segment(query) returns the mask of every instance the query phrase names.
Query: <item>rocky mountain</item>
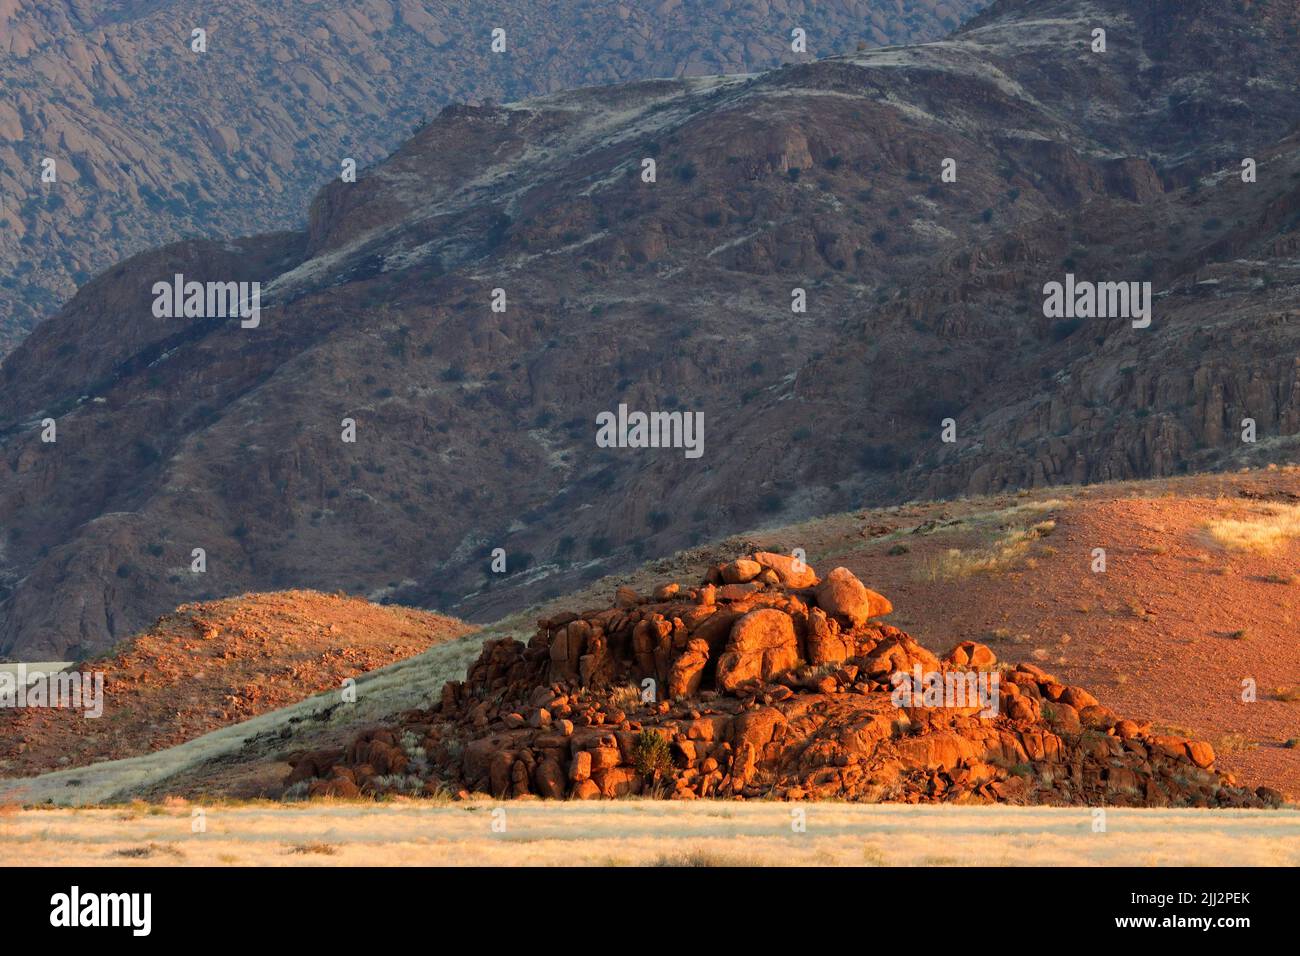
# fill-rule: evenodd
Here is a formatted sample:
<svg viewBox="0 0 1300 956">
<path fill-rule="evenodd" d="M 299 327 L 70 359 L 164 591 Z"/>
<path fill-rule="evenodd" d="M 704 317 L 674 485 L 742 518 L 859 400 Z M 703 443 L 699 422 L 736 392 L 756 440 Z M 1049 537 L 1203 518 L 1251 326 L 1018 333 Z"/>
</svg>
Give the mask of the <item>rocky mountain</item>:
<svg viewBox="0 0 1300 956">
<path fill-rule="evenodd" d="M 237 240 L 186 241 L 139 255 L 96 278 L 0 365 L 0 567 L 4 584 L 0 654 L 50 657 L 94 651 L 180 603 L 256 588 L 340 588 L 480 619 L 701 540 L 876 502 L 1219 468 L 1289 456 L 1300 413 L 1294 344 L 1300 208 L 1300 104 L 1293 92 L 1300 12 L 1293 2 L 1002 0 L 945 41 L 862 51 L 746 76 L 664 80 L 561 93 L 510 104 L 448 107 L 357 183 L 331 182 L 312 202 L 308 228 Z M 198 282 L 262 282 L 257 327 L 230 318 L 154 318 L 154 284 L 179 274 Z M 703 416 L 702 447 L 606 447 L 599 424 L 620 409 Z M 1126 310 L 1111 287 L 1101 316 L 1047 308 L 1047 284 L 1139 282 Z"/>
<path fill-rule="evenodd" d="M 272 4 L 238 0 L 210 6 L 178 0 L 0 0 L 0 262 L 0 356 L 96 273 L 133 253 L 185 236 L 235 236 L 278 228 L 301 228 L 304 206 L 347 156 L 363 167 L 389 154 L 424 117 L 450 102 L 513 99 L 567 88 L 665 76 L 744 72 L 870 45 L 932 39 L 949 31 L 982 5 L 982 0 L 923 0 L 906 4 L 868 0 L 815 4 L 792 0 L 752 3 L 671 0 L 609 4 L 595 0 L 493 0 L 333 0 Z M 790 31 L 805 29 L 808 54 L 792 52 Z M 506 31 L 503 53 L 490 49 L 495 27 Z M 42 161 L 54 159 L 56 183 L 42 180 Z M 206 30 L 203 53 L 192 49 L 194 29 Z"/>
</svg>

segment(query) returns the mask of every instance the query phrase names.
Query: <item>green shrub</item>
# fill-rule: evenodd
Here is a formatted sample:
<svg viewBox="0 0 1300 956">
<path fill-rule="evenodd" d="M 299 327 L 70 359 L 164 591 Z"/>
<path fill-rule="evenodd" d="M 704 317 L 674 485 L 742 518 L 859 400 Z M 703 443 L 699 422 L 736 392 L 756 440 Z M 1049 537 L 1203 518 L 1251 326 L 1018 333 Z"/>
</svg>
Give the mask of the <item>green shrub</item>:
<svg viewBox="0 0 1300 956">
<path fill-rule="evenodd" d="M 671 749 L 668 740 L 649 729 L 639 732 L 632 749 L 633 763 L 638 774 L 646 781 L 655 781 L 669 774 L 672 770 Z"/>
</svg>

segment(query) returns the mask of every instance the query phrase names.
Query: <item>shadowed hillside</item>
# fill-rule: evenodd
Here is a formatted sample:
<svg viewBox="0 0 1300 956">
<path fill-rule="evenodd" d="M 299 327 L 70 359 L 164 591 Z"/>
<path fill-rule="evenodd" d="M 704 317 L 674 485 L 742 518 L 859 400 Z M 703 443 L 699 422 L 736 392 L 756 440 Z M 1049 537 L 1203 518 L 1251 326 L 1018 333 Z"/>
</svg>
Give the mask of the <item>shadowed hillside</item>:
<svg viewBox="0 0 1300 956">
<path fill-rule="evenodd" d="M 175 0 L 3 0 L 0 14 L 0 260 L 8 264 L 0 278 L 0 356 L 93 276 L 128 255 L 182 237 L 232 235 L 299 226 L 310 194 L 338 173 L 346 156 L 363 167 L 386 156 L 425 118 L 449 102 L 507 100 L 573 87 L 673 76 L 747 72 L 856 48 L 933 39 L 950 31 L 982 5 L 982 0 L 854 0 L 836 4 L 686 2 L 609 4 L 595 0 L 385 0 L 260 3 L 243 0 L 201 5 Z M 809 54 L 793 54 L 789 32 L 797 25 L 807 31 Z M 498 55 L 490 47 L 493 28 L 506 29 L 507 48 Z M 191 50 L 194 28 L 207 30 L 206 53 Z M 41 180 L 46 157 L 56 160 L 57 183 Z"/>
</svg>

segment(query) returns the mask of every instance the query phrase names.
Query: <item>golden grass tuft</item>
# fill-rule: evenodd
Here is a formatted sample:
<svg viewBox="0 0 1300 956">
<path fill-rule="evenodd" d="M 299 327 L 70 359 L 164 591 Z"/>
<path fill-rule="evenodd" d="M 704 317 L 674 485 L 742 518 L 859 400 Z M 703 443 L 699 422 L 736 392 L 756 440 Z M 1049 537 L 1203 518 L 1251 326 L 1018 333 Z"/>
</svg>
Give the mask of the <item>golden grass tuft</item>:
<svg viewBox="0 0 1300 956">
<path fill-rule="evenodd" d="M 1300 505 L 1274 506 L 1254 517 L 1246 519 L 1219 519 L 1209 522 L 1206 528 L 1211 538 L 1226 550 L 1265 553 L 1271 552 L 1285 542 L 1300 536 Z"/>
<path fill-rule="evenodd" d="M 989 548 L 964 552 L 960 549 L 952 548 L 927 559 L 922 574 L 927 581 L 939 581 L 965 578 L 978 574 L 993 574 L 1007 571 L 1017 566 L 1032 567 L 1037 563 L 1029 556 L 1030 544 L 1050 535 L 1055 530 L 1056 522 L 1048 519 L 1028 528 L 1008 531 Z"/>
<path fill-rule="evenodd" d="M 1260 744 L 1241 733 L 1231 733 L 1218 737 L 1212 741 L 1212 745 L 1217 754 L 1238 753 L 1257 750 Z"/>
</svg>

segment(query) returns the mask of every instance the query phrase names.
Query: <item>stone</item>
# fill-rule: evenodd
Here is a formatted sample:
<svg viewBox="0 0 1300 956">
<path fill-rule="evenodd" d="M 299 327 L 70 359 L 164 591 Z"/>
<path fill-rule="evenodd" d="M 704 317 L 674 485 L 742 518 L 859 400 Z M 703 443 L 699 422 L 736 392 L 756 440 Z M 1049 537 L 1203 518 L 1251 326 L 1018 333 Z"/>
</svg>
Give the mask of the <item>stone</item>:
<svg viewBox="0 0 1300 956">
<path fill-rule="evenodd" d="M 1021 662 L 1016 665 L 1015 671 L 1021 673 L 1031 675 L 1036 682 L 1054 682 L 1053 678 L 1036 665 L 1028 662 Z"/>
<path fill-rule="evenodd" d="M 1067 686 L 1058 682 L 1049 680 L 1049 681 L 1040 682 L 1040 687 L 1045 698 L 1052 703 L 1058 702 L 1067 689 Z"/>
<path fill-rule="evenodd" d="M 1255 793 L 1267 806 L 1276 808 L 1281 806 L 1285 802 L 1286 798 L 1282 792 L 1276 789 L 1265 786 L 1256 787 Z"/>
<path fill-rule="evenodd" d="M 763 569 L 762 565 L 755 561 L 742 558 L 725 565 L 721 568 L 721 573 L 724 584 L 743 584 L 752 581 L 759 576 Z"/>
<path fill-rule="evenodd" d="M 993 651 L 985 645 L 972 641 L 963 641 L 951 650 L 943 659 L 955 667 L 979 670 L 989 670 L 997 666 L 997 658 Z"/>
<path fill-rule="evenodd" d="M 1139 789 L 1139 781 L 1138 776 L 1131 768 L 1118 767 L 1108 768 L 1106 775 L 1107 791 L 1119 793 L 1137 793 Z"/>
<path fill-rule="evenodd" d="M 641 780 L 631 768 L 616 767 L 600 771 L 593 776 L 593 780 L 599 788 L 600 795 L 608 800 L 639 793 L 641 789 Z"/>
<path fill-rule="evenodd" d="M 791 556 L 769 552 L 756 552 L 753 556 L 754 561 L 775 573 L 780 584 L 787 588 L 801 589 L 815 586 L 818 580 L 816 574 L 810 566 Z"/>
<path fill-rule="evenodd" d="M 757 758 L 757 751 L 753 744 L 746 742 L 741 744 L 733 761 L 731 769 L 732 787 L 733 792 L 739 792 L 752 780 L 756 772 Z"/>
<path fill-rule="evenodd" d="M 935 655 L 906 635 L 902 637 L 892 637 L 882 641 L 864 657 L 863 668 L 866 674 L 877 679 L 888 679 L 889 675 L 900 671 L 912 674 L 915 665 L 919 664 L 924 673 L 941 671 L 940 661 Z"/>
<path fill-rule="evenodd" d="M 1216 759 L 1216 755 L 1211 745 L 1204 741 L 1187 741 L 1186 748 L 1189 757 L 1196 766 L 1206 769 L 1212 767 Z"/>
<path fill-rule="evenodd" d="M 844 661 L 853 655 L 856 646 L 851 637 L 841 633 L 838 623 L 827 615 L 821 608 L 816 607 L 809 610 L 808 617 L 807 635 L 805 640 L 807 659 L 810 664 L 819 665 Z"/>
<path fill-rule="evenodd" d="M 850 627 L 857 627 L 866 623 L 870 618 L 890 614 L 893 605 L 883 596 L 865 587 L 851 571 L 843 567 L 837 567 L 829 573 L 815 589 L 814 596 L 818 606 Z"/>
<path fill-rule="evenodd" d="M 507 750 L 499 750 L 491 754 L 488 766 L 489 793 L 496 798 L 502 798 L 508 794 L 513 780 L 512 772 L 515 761 L 515 752 Z"/>
<path fill-rule="evenodd" d="M 717 662 L 717 682 L 719 689 L 725 692 L 733 692 L 741 685 L 750 681 L 770 681 L 772 677 L 796 666 L 798 659 L 796 637 L 792 619 L 784 612 L 771 608 L 758 608 L 746 613 L 733 625 L 726 649 Z"/>
<path fill-rule="evenodd" d="M 589 751 L 591 774 L 594 776 L 601 771 L 618 766 L 622 759 L 620 750 L 616 747 L 596 747 Z"/>
<path fill-rule="evenodd" d="M 602 794 L 600 787 L 593 780 L 587 779 L 575 784 L 570 797 L 579 800 L 589 800 L 601 798 Z"/>
<path fill-rule="evenodd" d="M 720 608 L 699 624 L 691 633 L 692 637 L 704 640 L 710 649 L 710 654 L 715 657 L 719 656 L 725 648 L 734 623 L 742 616 L 740 612 L 734 611 L 727 608 Z"/>
<path fill-rule="evenodd" d="M 1059 698 L 1062 702 L 1080 711 L 1087 707 L 1099 706 L 1099 702 L 1093 695 L 1082 689 L 1072 686 L 1066 688 Z"/>
<path fill-rule="evenodd" d="M 1011 720 L 1026 722 L 1036 722 L 1041 716 L 1038 701 L 1031 697 L 1021 695 L 1012 698 L 1004 704 L 1005 711 Z"/>
<path fill-rule="evenodd" d="M 1137 723 L 1131 720 L 1125 719 L 1120 719 L 1114 726 L 1115 734 L 1122 739 L 1128 739 L 1136 737 L 1140 733 L 1140 729 Z"/>
<path fill-rule="evenodd" d="M 330 797 L 344 799 L 354 799 L 360 796 L 360 790 L 354 781 L 344 777 L 337 777 L 327 780 L 316 780 L 311 783 L 308 789 L 309 797 Z"/>
<path fill-rule="evenodd" d="M 569 770 L 569 779 L 576 783 L 589 779 L 592 771 L 592 764 L 591 753 L 584 751 L 579 751 L 573 755 Z"/>
<path fill-rule="evenodd" d="M 549 649 L 552 671 L 557 676 L 573 678 L 578 676 L 580 659 L 586 649 L 587 641 L 591 634 L 592 628 L 586 621 L 579 619 L 571 622 L 555 630 Z"/>
<path fill-rule="evenodd" d="M 1100 705 L 1084 706 L 1079 711 L 1080 721 L 1085 728 L 1102 732 L 1107 732 L 1117 724 L 1118 718 L 1110 709 Z"/>
<path fill-rule="evenodd" d="M 692 638 L 688 642 L 684 651 L 673 663 L 668 682 L 668 693 L 671 698 L 676 698 L 692 696 L 698 692 L 703 679 L 704 671 L 709 659 L 709 644 L 701 638 Z"/>
<path fill-rule="evenodd" d="M 932 767 L 951 768 L 955 767 L 963 760 L 981 754 L 981 748 L 974 742 L 954 733 L 935 733 L 901 739 L 896 745 L 899 752 L 905 756 L 914 765 L 926 768 Z"/>
<path fill-rule="evenodd" d="M 999 713 L 981 717 L 969 706 L 896 707 L 890 676 L 915 669 L 973 678 L 972 670 L 997 665 L 990 650 L 975 642 L 962 642 L 940 659 L 905 632 L 886 624 L 852 626 L 814 601 L 813 589 L 795 590 L 777 582 L 753 591 L 756 582 L 776 573 L 765 565 L 755 581 L 722 586 L 751 589 L 747 600 L 724 608 L 696 604 L 696 591 L 651 604 L 550 615 L 527 646 L 510 638 L 487 641 L 462 682 L 449 682 L 433 707 L 392 716 L 393 724 L 365 730 L 338 747 L 289 756 L 290 780 L 315 796 L 416 792 L 405 774 L 418 773 L 424 790 L 527 799 L 612 799 L 639 793 L 646 785 L 635 765 L 640 735 L 648 732 L 668 743 L 670 761 L 659 767 L 656 793 L 677 798 L 753 799 L 758 798 L 980 802 L 1092 806 L 1266 807 L 1273 795 L 1240 787 L 1230 775 L 1216 771 L 1212 746 L 1178 737 L 1150 736 L 1150 723 L 1121 719 L 1081 688 L 1071 687 L 1026 664 L 1002 673 Z M 402 741 L 420 740 L 431 767 L 411 767 Z M 641 679 L 650 675 L 663 682 L 654 701 L 641 701 Z M 583 662 L 599 657 L 601 679 L 589 683 Z M 579 681 L 564 674 L 579 651 Z"/>
<path fill-rule="evenodd" d="M 1055 731 L 1077 735 L 1083 730 L 1078 711 L 1073 707 L 1060 701 L 1049 704 L 1045 711 L 1045 715 Z"/>
<path fill-rule="evenodd" d="M 1159 754 L 1168 757 L 1177 758 L 1185 756 L 1187 741 L 1183 738 L 1170 735 L 1154 735 L 1148 739 L 1148 748 L 1153 756 Z"/>
<path fill-rule="evenodd" d="M 559 762 L 555 758 L 545 757 L 537 763 L 533 775 L 533 781 L 536 793 L 543 798 L 557 799 L 565 797 L 565 783 L 564 774 Z"/>
<path fill-rule="evenodd" d="M 719 600 L 730 601 L 740 601 L 749 597 L 760 589 L 761 585 L 753 581 L 748 582 L 725 584 L 718 590 L 717 596 Z"/>
</svg>

